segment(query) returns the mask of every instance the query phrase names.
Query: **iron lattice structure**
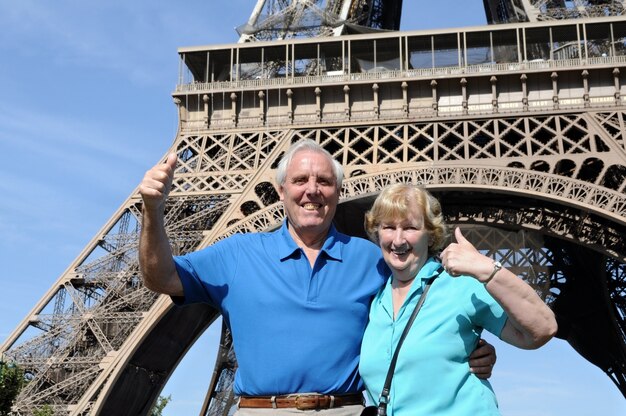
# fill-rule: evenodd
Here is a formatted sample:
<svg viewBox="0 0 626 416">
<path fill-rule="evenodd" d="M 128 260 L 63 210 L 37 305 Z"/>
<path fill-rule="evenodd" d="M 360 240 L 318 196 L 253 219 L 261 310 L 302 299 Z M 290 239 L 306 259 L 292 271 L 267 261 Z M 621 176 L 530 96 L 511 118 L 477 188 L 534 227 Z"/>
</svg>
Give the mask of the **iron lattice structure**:
<svg viewBox="0 0 626 416">
<path fill-rule="evenodd" d="M 237 28 L 241 42 L 279 40 L 293 38 L 308 38 L 324 36 L 334 36 L 348 33 L 378 30 L 399 30 L 402 5 L 402 0 L 274 0 L 258 0 L 248 21 Z"/>
<path fill-rule="evenodd" d="M 585 18 L 616 16 L 624 15 L 626 8 L 626 2 L 622 0 L 483 0 L 488 23 L 530 22 Z"/>
<path fill-rule="evenodd" d="M 441 199 L 449 224 L 462 226 L 472 242 L 529 281 L 556 312 L 560 328 L 558 336 L 568 341 L 580 354 L 603 370 L 626 396 L 626 79 L 626 19 L 621 17 L 515 24 L 424 32 L 392 32 L 298 40 L 298 36 L 270 42 L 242 42 L 221 47 L 181 48 L 179 52 L 184 69 L 173 96 L 181 119 L 172 148 L 180 157 L 166 211 L 166 228 L 176 253 L 186 253 L 236 233 L 260 231 L 276 227 L 284 216 L 272 178 L 280 156 L 292 142 L 306 137 L 318 141 L 343 165 L 346 176 L 336 220 L 339 230 L 362 236 L 362 213 L 382 187 L 399 181 L 425 185 Z M 219 315 L 206 304 L 174 309 L 168 297 L 160 297 L 142 287 L 137 264 L 138 233 L 141 221 L 141 200 L 136 189 L 1 347 L 2 357 L 24 367 L 30 380 L 16 401 L 15 414 L 26 415 L 49 404 L 57 414 L 146 414 L 184 353 Z M 230 334 L 224 329 L 211 387 L 200 414 L 228 415 L 235 401 L 231 390 L 236 364 Z"/>
</svg>

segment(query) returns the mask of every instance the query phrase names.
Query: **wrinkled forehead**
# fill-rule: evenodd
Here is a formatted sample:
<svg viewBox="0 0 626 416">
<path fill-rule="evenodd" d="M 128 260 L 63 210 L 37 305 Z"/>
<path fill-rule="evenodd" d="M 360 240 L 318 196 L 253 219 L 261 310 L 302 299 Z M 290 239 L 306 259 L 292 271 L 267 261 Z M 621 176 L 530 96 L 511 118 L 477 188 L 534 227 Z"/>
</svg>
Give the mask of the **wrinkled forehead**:
<svg viewBox="0 0 626 416">
<path fill-rule="evenodd" d="M 312 151 L 305 149 L 295 153 L 287 167 L 286 172 L 288 176 L 303 174 L 335 178 L 335 174 L 333 168 L 332 163 L 324 153 Z"/>
</svg>

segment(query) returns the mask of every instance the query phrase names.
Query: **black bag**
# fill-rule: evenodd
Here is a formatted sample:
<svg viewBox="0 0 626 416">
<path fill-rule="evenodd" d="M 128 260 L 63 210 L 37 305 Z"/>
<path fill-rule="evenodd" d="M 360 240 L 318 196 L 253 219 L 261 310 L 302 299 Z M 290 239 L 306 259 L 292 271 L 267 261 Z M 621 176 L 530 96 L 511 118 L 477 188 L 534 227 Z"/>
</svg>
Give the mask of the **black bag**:
<svg viewBox="0 0 626 416">
<path fill-rule="evenodd" d="M 368 406 L 363 409 L 360 416 L 387 416 L 387 406 L 392 379 L 399 351 L 402 344 L 425 299 L 427 293 L 434 279 L 440 275 L 444 270 L 442 266 L 440 266 L 436 275 L 432 277 L 428 280 L 413 312 L 401 336 L 391 361 L 378 406 Z"/>
<path fill-rule="evenodd" d="M 361 413 L 360 416 L 377 416 L 378 414 L 378 406 L 368 406 L 364 408 Z"/>
</svg>

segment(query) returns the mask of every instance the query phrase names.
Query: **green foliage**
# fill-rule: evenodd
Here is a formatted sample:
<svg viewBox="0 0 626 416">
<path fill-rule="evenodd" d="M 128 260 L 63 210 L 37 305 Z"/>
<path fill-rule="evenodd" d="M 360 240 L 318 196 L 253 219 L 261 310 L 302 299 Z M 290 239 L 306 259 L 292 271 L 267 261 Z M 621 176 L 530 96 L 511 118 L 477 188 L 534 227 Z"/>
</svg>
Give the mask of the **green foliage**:
<svg viewBox="0 0 626 416">
<path fill-rule="evenodd" d="M 33 412 L 33 416 L 52 416 L 54 415 L 54 411 L 53 410 L 49 405 L 44 405 L 43 407 Z"/>
<path fill-rule="evenodd" d="M 152 409 L 150 415 L 151 416 L 162 416 L 162 413 L 167 404 L 171 401 L 171 395 L 167 396 L 168 397 L 159 396 L 155 405 Z"/>
<path fill-rule="evenodd" d="M 0 361 L 0 416 L 6 416 L 10 415 L 12 405 L 17 395 L 21 389 L 24 383 L 24 373 L 18 366 Z"/>
</svg>

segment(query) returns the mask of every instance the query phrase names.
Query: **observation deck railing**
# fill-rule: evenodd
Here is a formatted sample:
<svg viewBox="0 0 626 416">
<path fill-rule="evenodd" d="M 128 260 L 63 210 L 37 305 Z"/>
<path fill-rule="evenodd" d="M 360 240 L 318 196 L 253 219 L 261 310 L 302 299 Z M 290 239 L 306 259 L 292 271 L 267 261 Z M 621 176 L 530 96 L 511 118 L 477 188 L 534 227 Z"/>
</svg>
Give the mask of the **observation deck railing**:
<svg viewBox="0 0 626 416">
<path fill-rule="evenodd" d="M 480 74 L 491 74 L 532 71 L 544 71 L 552 69 L 585 68 L 616 65 L 621 66 L 626 65 L 626 56 L 609 56 L 605 57 L 595 57 L 584 59 L 540 60 L 525 62 L 497 63 L 412 69 L 404 70 L 388 70 L 384 71 L 351 73 L 332 75 L 312 75 L 226 81 L 185 83 L 177 85 L 174 94 L 217 92 L 247 89 L 262 89 L 344 83 L 353 83 L 361 81 L 374 81 L 416 79 L 429 79 L 439 77 L 458 76 Z"/>
</svg>

